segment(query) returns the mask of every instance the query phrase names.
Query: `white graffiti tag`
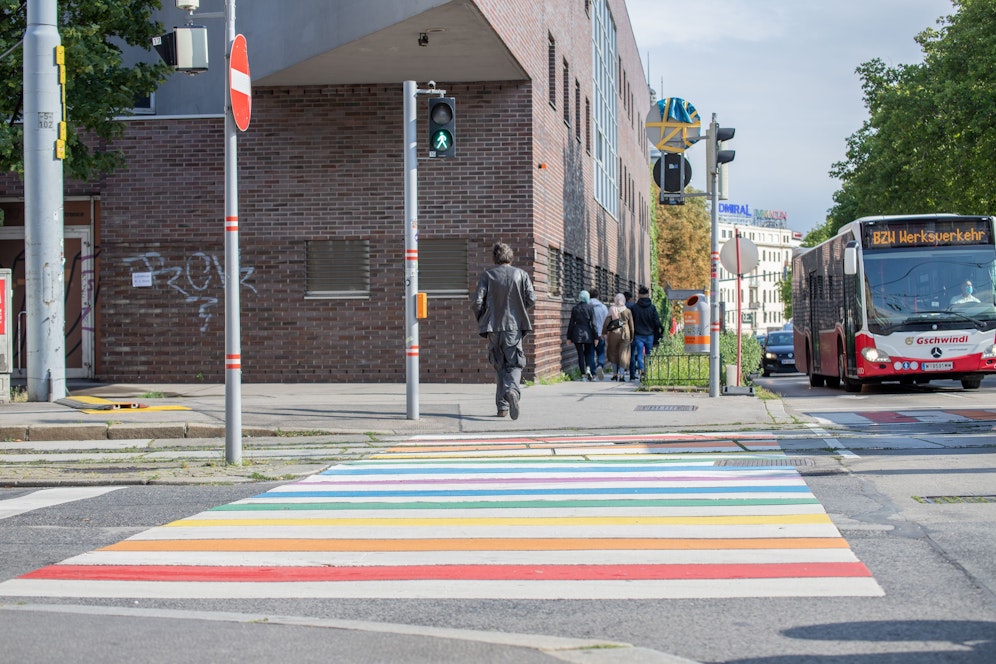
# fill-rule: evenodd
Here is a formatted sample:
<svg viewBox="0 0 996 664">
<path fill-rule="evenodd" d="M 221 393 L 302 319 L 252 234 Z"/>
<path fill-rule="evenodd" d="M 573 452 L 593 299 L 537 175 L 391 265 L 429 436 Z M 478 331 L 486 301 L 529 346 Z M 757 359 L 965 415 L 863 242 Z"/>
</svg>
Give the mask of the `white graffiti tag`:
<svg viewBox="0 0 996 664">
<path fill-rule="evenodd" d="M 160 288 L 164 286 L 182 295 L 185 303 L 198 304 L 198 317 L 201 321 L 200 329 L 202 333 L 206 331 L 213 316 L 212 310 L 219 302 L 220 298 L 204 295 L 211 287 L 224 288 L 224 268 L 216 256 L 202 252 L 196 252 L 188 256 L 181 265 L 169 265 L 164 257 L 158 252 L 145 252 L 147 253 L 123 259 L 125 263 L 130 266 L 132 273 L 144 272 L 151 274 L 153 288 Z M 257 289 L 249 281 L 255 271 L 254 267 L 241 266 L 239 283 L 253 293 L 258 294 Z"/>
</svg>

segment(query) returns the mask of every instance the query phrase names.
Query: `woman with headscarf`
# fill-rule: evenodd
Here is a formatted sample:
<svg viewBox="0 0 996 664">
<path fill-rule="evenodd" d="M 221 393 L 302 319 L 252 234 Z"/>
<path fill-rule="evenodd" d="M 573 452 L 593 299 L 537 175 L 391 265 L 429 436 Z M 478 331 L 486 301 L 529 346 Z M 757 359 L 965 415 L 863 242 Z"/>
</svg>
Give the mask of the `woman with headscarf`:
<svg viewBox="0 0 996 664">
<path fill-rule="evenodd" d="M 590 295 L 585 289 L 579 292 L 577 304 L 573 307 L 567 333 L 567 341 L 574 343 L 578 356 L 578 363 L 582 380 L 593 380 L 592 371 L 595 365 L 595 342 L 600 335 L 595 325 L 595 314 L 593 306 L 589 303 Z"/>
<path fill-rule="evenodd" d="M 634 334 L 634 326 L 632 313 L 626 305 L 626 297 L 621 293 L 617 293 L 614 297 L 614 304 L 609 308 L 609 312 L 604 322 L 602 334 L 607 337 L 607 361 L 613 364 L 614 368 L 613 381 L 625 381 L 629 369 L 631 353 L 631 344 Z"/>
</svg>

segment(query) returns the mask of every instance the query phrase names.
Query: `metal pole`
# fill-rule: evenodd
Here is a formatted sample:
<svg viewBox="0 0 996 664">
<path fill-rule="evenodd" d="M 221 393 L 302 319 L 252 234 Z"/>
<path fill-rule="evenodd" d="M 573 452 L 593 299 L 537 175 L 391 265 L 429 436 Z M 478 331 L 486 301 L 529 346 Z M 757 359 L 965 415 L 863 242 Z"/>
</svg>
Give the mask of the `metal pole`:
<svg viewBox="0 0 996 664">
<path fill-rule="evenodd" d="M 708 175 L 711 184 L 710 188 L 711 198 L 711 296 L 710 317 L 710 397 L 718 397 L 720 393 L 720 363 L 719 340 L 720 323 L 719 318 L 718 278 L 719 258 L 718 233 L 718 179 L 719 167 L 718 160 Z M 713 113 L 707 140 L 715 142 L 718 129 L 717 115 Z"/>
<path fill-rule="evenodd" d="M 742 331 L 742 275 L 740 247 L 740 234 L 739 229 L 735 229 L 735 239 L 737 279 L 737 362 L 736 386 L 741 386 L 741 373 L 742 353 L 741 349 Z"/>
<path fill-rule="evenodd" d="M 23 48 L 23 108 L 25 217 L 25 260 L 27 328 L 27 388 L 29 401 L 53 401 L 66 396 L 65 373 L 64 245 L 63 164 L 56 151 L 63 114 L 59 72 L 56 53 L 61 41 L 57 26 L 57 0 L 30 0 L 27 4 L 27 25 Z"/>
<path fill-rule="evenodd" d="M 418 91 L 416 81 L 405 81 L 403 89 L 404 101 L 404 157 L 405 177 L 404 192 L 405 210 L 405 292 L 404 296 L 405 310 L 406 388 L 407 406 L 407 419 L 419 420 L 419 328 L 416 313 L 416 303 L 418 288 L 418 252 L 417 237 L 418 233 L 417 176 L 417 114 L 416 101 Z"/>
<path fill-rule="evenodd" d="M 242 460 L 241 360 L 239 278 L 240 274 L 238 224 L 238 188 L 237 129 L 230 101 L 230 62 L 232 46 L 235 39 L 235 0 L 227 0 L 226 59 L 225 80 L 225 224 L 225 345 L 226 463 L 239 464 Z"/>
</svg>

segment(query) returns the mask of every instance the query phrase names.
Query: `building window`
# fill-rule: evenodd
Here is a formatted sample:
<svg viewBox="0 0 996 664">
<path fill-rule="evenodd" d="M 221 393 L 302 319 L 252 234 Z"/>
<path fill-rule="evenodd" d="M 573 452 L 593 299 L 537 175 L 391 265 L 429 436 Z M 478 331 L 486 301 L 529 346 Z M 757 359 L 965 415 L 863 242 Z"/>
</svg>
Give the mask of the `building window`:
<svg viewBox="0 0 996 664">
<path fill-rule="evenodd" d="M 566 58 L 563 62 L 563 118 L 565 125 L 570 126 L 570 77 L 569 66 Z"/>
<path fill-rule="evenodd" d="M 148 95 L 140 95 L 136 94 L 134 97 L 134 104 L 131 110 L 133 114 L 142 115 L 146 115 L 155 114 L 155 92 L 153 92 Z"/>
<path fill-rule="evenodd" d="M 548 247 L 548 287 L 550 296 L 560 296 L 562 291 L 563 266 L 562 263 L 563 259 L 560 250 L 554 247 Z"/>
<path fill-rule="evenodd" d="M 618 141 L 618 128 L 617 107 L 618 91 L 616 37 L 616 27 L 608 6 L 608 0 L 592 0 L 593 16 L 593 87 L 594 171 L 594 192 L 596 201 L 613 217 L 617 217 L 619 210 L 619 175 L 617 165 Z"/>
<path fill-rule="evenodd" d="M 554 37 L 550 33 L 548 36 L 548 97 L 551 107 L 556 108 L 556 50 Z"/>
<path fill-rule="evenodd" d="M 351 298 L 370 297 L 370 279 L 369 240 L 322 240 L 306 242 L 306 297 L 327 298 Z"/>
<path fill-rule="evenodd" d="M 418 250 L 419 254 L 418 265 L 418 282 L 419 290 L 436 295 L 457 295 L 463 297 L 467 296 L 468 286 L 467 244 L 465 239 L 433 239 L 420 240 Z"/>
<path fill-rule="evenodd" d="M 591 155 L 591 105 L 590 101 L 587 97 L 585 100 L 585 145 L 587 154 Z"/>
<path fill-rule="evenodd" d="M 579 143 L 581 140 L 581 100 L 580 85 L 579 81 L 575 78 L 575 137 Z"/>
</svg>

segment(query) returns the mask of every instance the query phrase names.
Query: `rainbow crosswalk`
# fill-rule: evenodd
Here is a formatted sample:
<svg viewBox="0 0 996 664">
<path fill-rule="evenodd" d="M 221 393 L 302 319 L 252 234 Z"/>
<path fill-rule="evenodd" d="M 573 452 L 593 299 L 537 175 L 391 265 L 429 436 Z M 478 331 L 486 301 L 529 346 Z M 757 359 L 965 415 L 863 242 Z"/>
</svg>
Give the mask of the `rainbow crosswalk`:
<svg viewBox="0 0 996 664">
<path fill-rule="evenodd" d="M 761 436 L 656 435 L 535 438 L 413 440 L 366 459 L 339 464 L 318 475 L 140 533 L 124 541 L 0 583 L 0 595 L 79 597 L 213 598 L 467 598 L 586 599 L 817 596 L 880 596 L 883 591 L 855 555 L 794 467 L 717 465 L 720 458 L 783 459 L 775 440 Z"/>
</svg>

